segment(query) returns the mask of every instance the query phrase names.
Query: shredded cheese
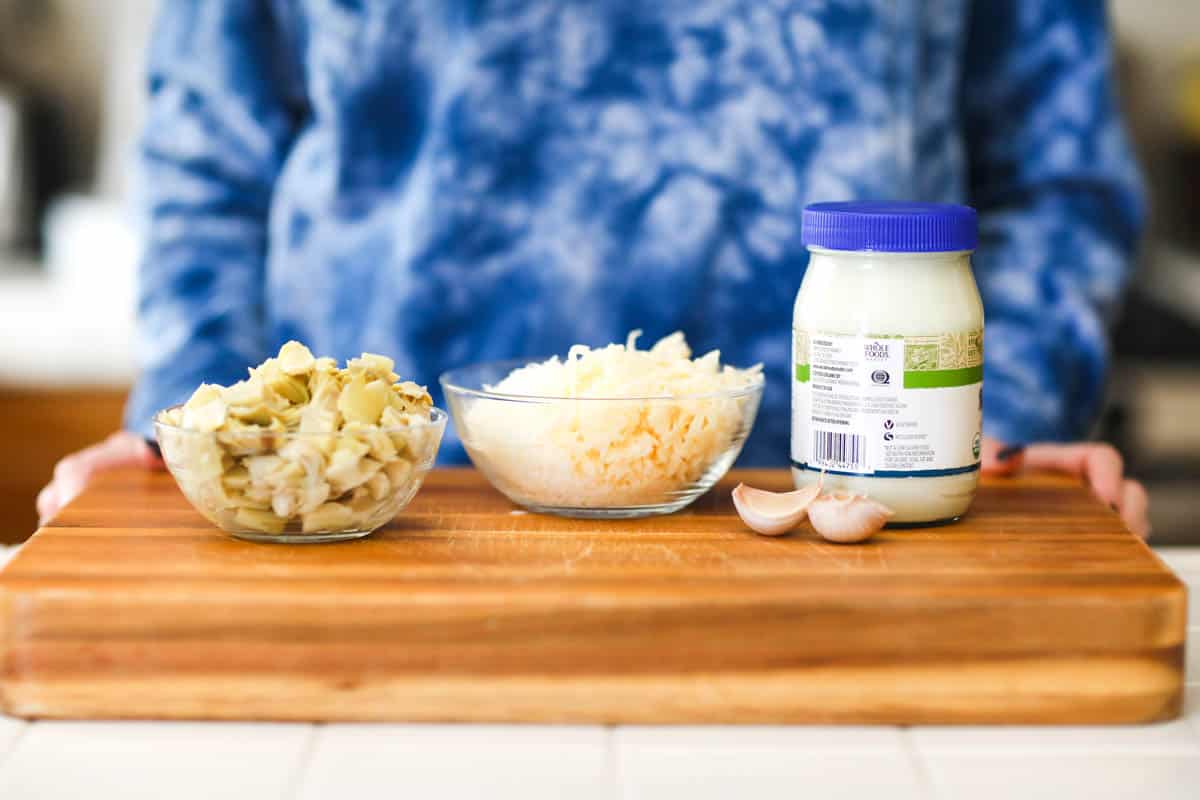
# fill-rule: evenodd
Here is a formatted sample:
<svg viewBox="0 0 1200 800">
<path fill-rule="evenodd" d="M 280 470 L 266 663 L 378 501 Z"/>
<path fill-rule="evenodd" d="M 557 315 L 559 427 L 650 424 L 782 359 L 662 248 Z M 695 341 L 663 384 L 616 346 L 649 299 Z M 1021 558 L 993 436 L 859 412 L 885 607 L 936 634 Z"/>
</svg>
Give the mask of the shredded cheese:
<svg viewBox="0 0 1200 800">
<path fill-rule="evenodd" d="M 727 470 L 748 430 L 757 404 L 757 392 L 736 392 L 762 383 L 760 364 L 745 370 L 721 365 L 718 350 L 694 359 L 681 331 L 665 337 L 648 350 L 638 350 L 635 343 L 641 332 L 633 331 L 625 343 L 594 349 L 579 344 L 571 348 L 565 360 L 554 358 L 517 369 L 487 391 L 524 398 L 530 401 L 479 399 L 468 410 L 461 437 L 478 465 L 507 493 L 529 504 L 546 507 L 605 508 L 667 504 L 714 469 Z"/>
</svg>

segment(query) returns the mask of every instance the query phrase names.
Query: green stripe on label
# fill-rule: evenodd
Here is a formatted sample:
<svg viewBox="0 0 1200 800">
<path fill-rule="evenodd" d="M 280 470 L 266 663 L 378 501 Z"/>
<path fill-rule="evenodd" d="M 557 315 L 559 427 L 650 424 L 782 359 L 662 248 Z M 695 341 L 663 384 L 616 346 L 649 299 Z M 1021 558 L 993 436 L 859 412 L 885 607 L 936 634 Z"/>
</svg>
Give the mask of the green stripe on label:
<svg viewBox="0 0 1200 800">
<path fill-rule="evenodd" d="M 921 371 L 904 371 L 904 388 L 908 389 L 931 388 L 939 388 L 963 386 L 981 382 L 983 378 L 983 368 L 982 365 L 953 369 Z"/>
<path fill-rule="evenodd" d="M 795 377 L 798 382 L 808 382 L 810 379 L 810 364 L 796 364 L 795 369 Z"/>
</svg>

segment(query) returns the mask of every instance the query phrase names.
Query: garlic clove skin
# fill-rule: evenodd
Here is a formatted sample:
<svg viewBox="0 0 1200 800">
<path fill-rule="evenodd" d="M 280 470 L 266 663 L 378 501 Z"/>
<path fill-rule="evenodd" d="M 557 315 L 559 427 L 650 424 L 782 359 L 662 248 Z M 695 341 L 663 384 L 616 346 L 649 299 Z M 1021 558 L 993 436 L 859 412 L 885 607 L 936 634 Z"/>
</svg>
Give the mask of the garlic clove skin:
<svg viewBox="0 0 1200 800">
<path fill-rule="evenodd" d="M 770 536 L 782 535 L 793 529 L 805 519 L 810 505 L 822 490 L 820 484 L 789 492 L 780 493 L 761 490 L 740 483 L 733 491 L 732 496 L 735 507 L 740 517 L 746 525 L 759 534 Z"/>
<path fill-rule="evenodd" d="M 808 517 L 814 529 L 826 540 L 838 543 L 854 543 L 864 541 L 878 532 L 895 512 L 886 506 L 866 496 L 839 492 L 817 497 L 808 508 Z"/>
</svg>

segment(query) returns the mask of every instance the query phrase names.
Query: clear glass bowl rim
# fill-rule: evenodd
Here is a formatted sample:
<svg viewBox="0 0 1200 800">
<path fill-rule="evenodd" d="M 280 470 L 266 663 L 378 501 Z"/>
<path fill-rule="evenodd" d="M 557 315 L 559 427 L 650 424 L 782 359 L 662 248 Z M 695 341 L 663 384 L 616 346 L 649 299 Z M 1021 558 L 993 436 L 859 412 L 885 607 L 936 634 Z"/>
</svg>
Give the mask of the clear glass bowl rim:
<svg viewBox="0 0 1200 800">
<path fill-rule="evenodd" d="M 231 431 L 203 431 L 177 426 L 163 420 L 162 415 L 169 411 L 182 407 L 183 403 L 158 411 L 153 418 L 154 429 L 162 429 L 177 433 L 192 435 L 212 436 L 220 434 L 236 434 L 255 433 L 250 429 Z M 430 412 L 430 420 L 411 425 L 394 427 L 376 427 L 384 433 L 404 433 L 416 430 L 444 429 L 448 419 L 448 412 L 433 406 Z M 262 432 L 278 436 L 302 438 L 307 437 L 348 436 L 355 434 L 351 431 L 312 431 L 306 432 L 286 430 L 274 430 L 263 427 Z"/>
<path fill-rule="evenodd" d="M 534 357 L 472 363 L 442 373 L 438 380 L 447 396 L 452 394 L 499 401 L 536 403 L 569 401 L 584 403 L 627 402 L 673 402 L 712 399 L 734 399 L 763 393 L 766 378 L 759 372 L 756 380 L 744 386 L 703 393 L 670 395 L 642 396 L 577 397 L 565 396 L 516 394 L 491 391 L 480 388 L 474 388 L 462 384 L 482 383 L 478 381 L 465 380 L 459 375 L 488 369 L 507 374 L 515 369 L 548 360 L 552 356 L 542 357 Z"/>
</svg>

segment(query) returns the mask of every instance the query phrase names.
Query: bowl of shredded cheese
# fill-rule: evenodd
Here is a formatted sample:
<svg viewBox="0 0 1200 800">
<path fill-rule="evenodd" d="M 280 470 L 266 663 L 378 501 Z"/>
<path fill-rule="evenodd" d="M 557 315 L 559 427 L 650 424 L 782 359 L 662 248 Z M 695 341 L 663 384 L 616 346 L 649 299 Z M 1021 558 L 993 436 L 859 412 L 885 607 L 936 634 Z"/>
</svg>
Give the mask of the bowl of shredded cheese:
<svg viewBox="0 0 1200 800">
<path fill-rule="evenodd" d="M 576 344 L 563 359 L 501 361 L 471 365 L 442 374 L 440 380 L 456 430 L 473 463 L 501 493 L 532 511 L 587 518 L 628 518 L 676 512 L 703 494 L 731 468 L 752 428 L 764 386 L 761 365 L 741 369 L 721 364 L 718 350 L 694 359 L 682 332 L 675 332 L 645 351 L 636 348 L 640 331 L 633 331 L 625 343 L 596 348 Z"/>
</svg>

